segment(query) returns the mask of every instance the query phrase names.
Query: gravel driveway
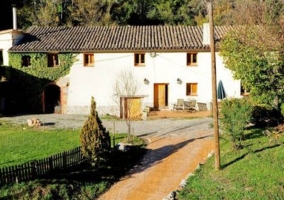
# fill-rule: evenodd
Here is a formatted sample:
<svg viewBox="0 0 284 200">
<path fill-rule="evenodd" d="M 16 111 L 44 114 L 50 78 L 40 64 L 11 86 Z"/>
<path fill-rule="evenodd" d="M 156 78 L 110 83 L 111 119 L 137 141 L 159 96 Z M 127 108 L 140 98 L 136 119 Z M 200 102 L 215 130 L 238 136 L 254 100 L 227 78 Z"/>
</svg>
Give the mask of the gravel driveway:
<svg viewBox="0 0 284 200">
<path fill-rule="evenodd" d="M 210 124 L 212 124 L 212 118 L 206 117 L 205 118 L 185 119 L 179 119 L 171 118 L 150 120 L 140 121 L 131 121 L 131 130 L 134 135 L 141 136 L 173 136 L 187 134 L 188 130 L 192 135 L 197 131 L 203 131 L 211 129 Z M 42 122 L 44 126 L 51 128 L 57 128 L 78 129 L 82 128 L 83 124 L 87 119 L 87 115 L 74 115 L 52 114 L 41 114 L 37 115 L 22 115 L 10 117 L 1 117 L 0 120 L 10 121 L 17 124 L 27 124 L 27 120 L 34 117 L 38 118 Z M 112 133 L 114 129 L 118 133 L 128 133 L 128 128 L 126 122 L 122 120 L 102 120 L 105 127 Z"/>
</svg>

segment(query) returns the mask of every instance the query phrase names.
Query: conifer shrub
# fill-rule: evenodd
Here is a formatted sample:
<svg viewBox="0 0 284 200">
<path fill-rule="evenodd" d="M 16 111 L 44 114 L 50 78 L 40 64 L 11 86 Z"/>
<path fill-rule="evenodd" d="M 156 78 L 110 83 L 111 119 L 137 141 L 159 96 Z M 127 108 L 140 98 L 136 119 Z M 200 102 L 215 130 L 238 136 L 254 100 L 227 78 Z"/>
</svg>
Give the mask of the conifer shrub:
<svg viewBox="0 0 284 200">
<path fill-rule="evenodd" d="M 220 122 L 221 120 L 221 127 L 224 132 L 225 136 L 229 136 L 228 137 L 231 142 L 234 149 L 238 149 L 242 148 L 242 141 L 244 138 L 244 131 L 249 122 L 251 122 L 253 109 L 253 105 L 252 104 L 248 99 L 244 98 L 240 99 L 241 98 L 229 98 L 231 99 L 226 99 L 222 101 L 221 117 Z"/>
<path fill-rule="evenodd" d="M 95 166 L 98 166 L 101 162 L 106 160 L 107 157 L 111 147 L 110 140 L 109 132 L 106 129 L 102 124 L 102 122 L 99 117 L 96 110 L 96 103 L 93 96 L 92 96 L 91 101 L 91 105 L 90 114 L 88 118 L 85 122 L 81 130 L 80 135 L 81 150 L 83 154 L 90 162 L 94 163 Z"/>
</svg>

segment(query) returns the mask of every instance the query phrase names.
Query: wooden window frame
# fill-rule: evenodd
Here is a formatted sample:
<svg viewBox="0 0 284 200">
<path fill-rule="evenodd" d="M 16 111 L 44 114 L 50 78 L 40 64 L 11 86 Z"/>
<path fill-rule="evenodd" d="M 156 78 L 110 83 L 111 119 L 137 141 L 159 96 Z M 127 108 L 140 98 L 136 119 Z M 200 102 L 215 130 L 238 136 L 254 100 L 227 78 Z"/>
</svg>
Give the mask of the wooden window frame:
<svg viewBox="0 0 284 200">
<path fill-rule="evenodd" d="M 83 59 L 84 67 L 93 67 L 94 65 L 94 61 L 95 63 L 94 58 L 94 54 L 92 53 L 84 53 L 83 55 Z"/>
<path fill-rule="evenodd" d="M 197 57 L 197 53 L 195 52 L 190 52 L 186 54 L 186 62 L 187 66 L 197 66 L 198 64 L 197 65 L 198 60 Z"/>
<path fill-rule="evenodd" d="M 27 55 L 23 55 L 21 59 L 22 63 L 22 67 L 30 67 L 31 65 L 31 56 Z"/>
<path fill-rule="evenodd" d="M 250 92 L 250 90 L 241 85 L 241 92 L 240 90 L 241 96 L 248 96 Z"/>
<path fill-rule="evenodd" d="M 189 96 L 197 96 L 198 94 L 198 83 L 186 83 L 186 95 Z M 194 85 L 196 88 L 195 90 L 193 87 Z"/>
<path fill-rule="evenodd" d="M 48 67 L 56 67 L 60 64 L 59 63 L 58 53 L 49 53 L 48 55 L 47 53 L 48 61 Z"/>
<path fill-rule="evenodd" d="M 134 56 L 134 66 L 145 66 L 145 53 L 135 53 Z"/>
</svg>

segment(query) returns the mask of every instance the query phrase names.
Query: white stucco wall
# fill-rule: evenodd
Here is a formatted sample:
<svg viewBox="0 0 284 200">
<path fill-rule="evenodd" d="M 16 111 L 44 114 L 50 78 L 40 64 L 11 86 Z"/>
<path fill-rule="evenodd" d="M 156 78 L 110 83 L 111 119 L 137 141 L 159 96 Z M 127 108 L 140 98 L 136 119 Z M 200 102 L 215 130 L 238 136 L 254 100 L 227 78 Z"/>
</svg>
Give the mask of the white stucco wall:
<svg viewBox="0 0 284 200">
<path fill-rule="evenodd" d="M 202 52 L 198 53 L 198 66 L 190 67 L 186 66 L 186 52 L 176 53 L 169 53 L 157 52 L 156 57 L 151 57 L 149 52 L 145 54 L 145 66 L 141 67 L 134 66 L 134 53 L 95 53 L 95 67 L 83 67 L 83 53 L 77 56 L 77 61 L 72 67 L 69 75 L 70 81 L 68 92 L 67 113 L 73 113 L 82 112 L 82 107 L 87 108 L 90 104 L 91 96 L 94 96 L 97 103 L 98 112 L 101 114 L 114 114 L 118 115 L 118 107 L 112 99 L 114 93 L 113 86 L 118 75 L 123 69 L 132 70 L 139 84 L 140 88 L 137 95 L 147 95 L 143 101 L 144 105 L 148 105 L 153 106 L 154 96 L 154 83 L 168 83 L 168 94 L 169 109 L 171 109 L 172 104 L 176 102 L 178 98 L 189 99 L 195 99 L 199 102 L 207 103 L 209 105 L 212 100 L 211 69 L 211 61 L 210 52 Z M 226 93 L 229 97 L 240 97 L 240 82 L 233 79 L 230 71 L 223 66 L 222 58 L 216 53 L 217 81 L 222 80 Z M 194 83 L 198 83 L 198 96 L 186 96 L 186 83 Z M 148 85 L 143 82 L 144 78 L 148 79 L 150 82 Z M 177 84 L 177 78 L 182 79 L 182 84 Z"/>
<path fill-rule="evenodd" d="M 0 50 L 2 51 L 3 59 L 3 65 L 4 65 L 8 66 L 9 64 L 8 50 L 22 38 L 23 36 L 22 32 L 15 30 L 6 30 L 4 31 L 0 31 Z"/>
</svg>

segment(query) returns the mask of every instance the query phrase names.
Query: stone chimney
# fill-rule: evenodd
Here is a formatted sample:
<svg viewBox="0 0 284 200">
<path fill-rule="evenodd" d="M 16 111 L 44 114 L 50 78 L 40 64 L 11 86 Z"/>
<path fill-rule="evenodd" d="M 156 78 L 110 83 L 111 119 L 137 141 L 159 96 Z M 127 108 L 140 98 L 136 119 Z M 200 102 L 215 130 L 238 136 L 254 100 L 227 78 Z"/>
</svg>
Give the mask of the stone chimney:
<svg viewBox="0 0 284 200">
<path fill-rule="evenodd" d="M 209 23 L 204 23 L 203 26 L 203 45 L 210 45 L 210 28 Z"/>
<path fill-rule="evenodd" d="M 12 12 L 13 16 L 13 30 L 17 30 L 17 9 L 15 4 L 13 4 L 12 6 L 12 10 L 13 14 Z"/>
</svg>

